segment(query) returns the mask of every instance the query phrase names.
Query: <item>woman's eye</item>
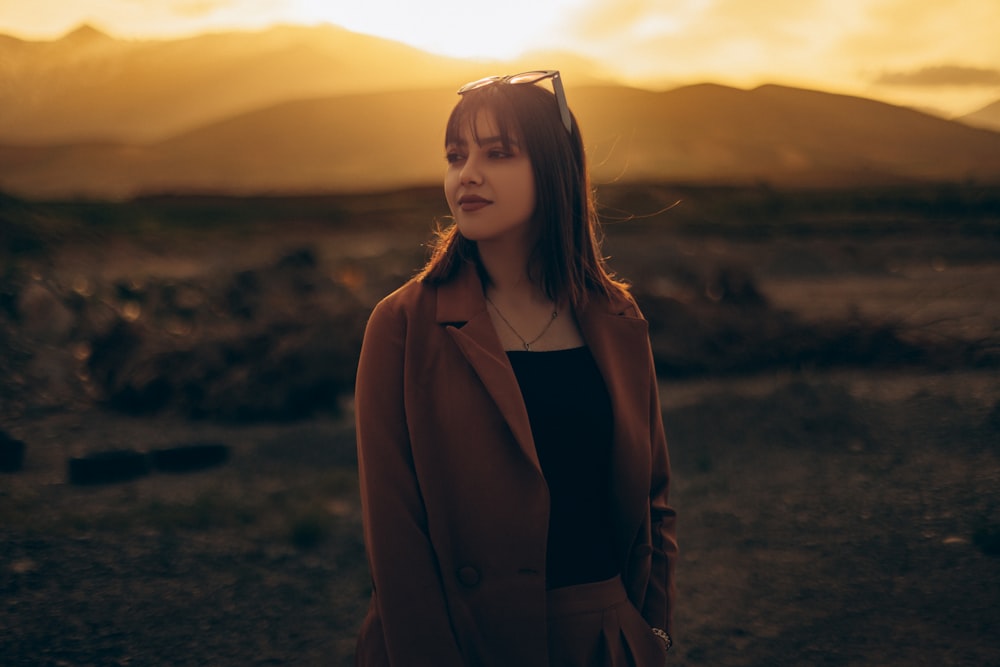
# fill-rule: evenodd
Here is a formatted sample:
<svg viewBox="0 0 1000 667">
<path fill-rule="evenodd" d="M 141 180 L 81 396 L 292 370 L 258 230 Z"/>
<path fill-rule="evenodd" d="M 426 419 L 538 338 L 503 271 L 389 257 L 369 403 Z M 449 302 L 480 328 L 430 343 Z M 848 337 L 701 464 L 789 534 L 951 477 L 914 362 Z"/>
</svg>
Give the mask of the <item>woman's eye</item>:
<svg viewBox="0 0 1000 667">
<path fill-rule="evenodd" d="M 489 151 L 488 156 L 492 159 L 502 159 L 512 157 L 512 154 L 506 151 L 496 149 Z"/>
<path fill-rule="evenodd" d="M 448 163 L 454 163 L 459 161 L 464 158 L 461 154 L 454 152 L 448 152 L 446 155 L 446 159 Z"/>
</svg>

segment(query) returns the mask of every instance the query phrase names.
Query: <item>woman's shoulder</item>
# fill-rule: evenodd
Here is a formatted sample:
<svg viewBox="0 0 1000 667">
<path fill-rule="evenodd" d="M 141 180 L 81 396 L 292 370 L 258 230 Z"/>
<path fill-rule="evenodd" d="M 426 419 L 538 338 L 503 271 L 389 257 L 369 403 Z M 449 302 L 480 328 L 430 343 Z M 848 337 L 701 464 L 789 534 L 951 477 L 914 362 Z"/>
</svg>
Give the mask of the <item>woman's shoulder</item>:
<svg viewBox="0 0 1000 667">
<path fill-rule="evenodd" d="M 412 278 L 377 302 L 372 311 L 372 318 L 397 317 L 405 318 L 409 315 L 422 310 L 422 305 L 431 303 L 435 290 L 434 286 L 416 278 Z"/>
<path fill-rule="evenodd" d="M 606 309 L 611 313 L 629 317 L 644 318 L 637 302 L 626 283 L 617 282 L 608 286 L 605 290 L 597 291 L 591 294 L 590 298 L 595 299 Z"/>
</svg>

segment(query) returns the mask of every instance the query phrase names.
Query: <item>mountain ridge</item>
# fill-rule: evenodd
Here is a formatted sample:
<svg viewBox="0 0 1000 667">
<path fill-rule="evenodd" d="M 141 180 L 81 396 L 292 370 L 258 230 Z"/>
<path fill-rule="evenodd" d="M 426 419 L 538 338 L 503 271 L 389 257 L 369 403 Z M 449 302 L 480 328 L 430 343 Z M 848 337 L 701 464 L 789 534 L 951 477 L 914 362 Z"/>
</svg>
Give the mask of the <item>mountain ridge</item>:
<svg viewBox="0 0 1000 667">
<path fill-rule="evenodd" d="M 956 120 L 972 126 L 1000 131 L 1000 99 L 977 110 L 959 117 Z"/>
<path fill-rule="evenodd" d="M 952 181 L 1000 182 L 1000 134 L 874 100 L 770 84 L 747 90 L 716 84 L 696 84 L 662 92 L 608 85 L 575 88 L 568 92 L 583 131 L 596 183 L 648 181 L 737 183 L 768 183 L 778 186 L 847 186 Z M 154 192 L 289 193 L 373 190 L 429 184 L 440 179 L 443 168 L 443 125 L 456 97 L 453 87 L 425 90 L 365 93 L 285 101 L 213 122 L 146 145 L 121 142 L 70 142 L 45 146 L 0 144 L 0 189 L 30 197 L 78 196 L 123 198 Z"/>
<path fill-rule="evenodd" d="M 187 129 L 284 100 L 380 90 L 408 90 L 463 81 L 479 77 L 483 65 L 431 54 L 398 42 L 356 33 L 331 25 L 315 26 L 276 26 L 257 33 L 231 32 L 208 33 L 178 40 L 118 40 L 86 27 L 49 42 L 16 41 L 0 44 L 0 140 L 6 143 L 45 143 L 92 140 L 155 141 Z"/>
<path fill-rule="evenodd" d="M 400 43 L 331 26 L 278 26 L 256 32 L 218 32 L 171 40 L 121 40 L 85 24 L 53 41 L 0 40 L 0 189 L 27 196 L 125 197 L 156 191 L 288 192 L 375 189 L 424 184 L 441 177 L 441 132 L 458 84 L 492 71 L 521 71 L 543 63 L 562 67 L 570 104 L 580 119 L 597 182 L 648 180 L 754 182 L 794 185 L 973 180 L 1000 182 L 1000 134 L 975 119 L 961 122 L 867 98 L 769 83 L 746 89 L 706 81 L 658 91 L 616 84 L 585 59 L 558 53 L 535 54 L 510 62 L 473 62 L 430 54 Z"/>
</svg>

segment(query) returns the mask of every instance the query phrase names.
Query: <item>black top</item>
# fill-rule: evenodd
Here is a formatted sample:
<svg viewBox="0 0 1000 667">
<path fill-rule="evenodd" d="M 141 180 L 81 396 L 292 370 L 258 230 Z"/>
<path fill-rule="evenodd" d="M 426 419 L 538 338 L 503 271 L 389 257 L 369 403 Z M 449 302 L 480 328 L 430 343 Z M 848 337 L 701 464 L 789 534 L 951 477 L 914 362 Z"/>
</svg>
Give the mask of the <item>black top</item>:
<svg viewBox="0 0 1000 667">
<path fill-rule="evenodd" d="M 537 452 L 550 495 L 550 516 L 546 572 L 548 589 L 608 579 L 619 572 L 613 553 L 613 536 L 611 483 L 613 428 L 613 416 L 610 397 L 600 372 L 587 347 L 551 351 L 509 351 L 508 356 L 518 380 L 529 417 Z"/>
</svg>

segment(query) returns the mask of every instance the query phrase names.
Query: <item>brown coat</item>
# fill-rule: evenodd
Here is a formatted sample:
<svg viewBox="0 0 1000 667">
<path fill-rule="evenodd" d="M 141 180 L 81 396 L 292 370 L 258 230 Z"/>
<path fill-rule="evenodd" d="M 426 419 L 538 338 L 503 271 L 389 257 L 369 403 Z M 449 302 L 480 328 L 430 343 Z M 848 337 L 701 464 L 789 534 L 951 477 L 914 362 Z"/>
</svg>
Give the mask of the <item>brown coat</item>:
<svg viewBox="0 0 1000 667">
<path fill-rule="evenodd" d="M 357 432 L 365 540 L 374 587 L 371 604 L 357 643 L 357 662 L 362 665 L 505 666 L 547 666 L 545 565 L 549 494 L 535 451 L 529 421 L 515 375 L 492 324 L 476 271 L 468 266 L 456 279 L 438 288 L 412 281 L 376 305 L 365 332 L 356 387 Z M 674 512 L 668 504 L 669 465 L 646 323 L 632 300 L 594 298 L 576 315 L 582 333 L 606 381 L 614 412 L 614 456 L 613 487 L 619 531 L 616 544 L 628 597 L 651 626 L 669 629 L 674 586 L 672 574 L 676 551 Z"/>
</svg>

